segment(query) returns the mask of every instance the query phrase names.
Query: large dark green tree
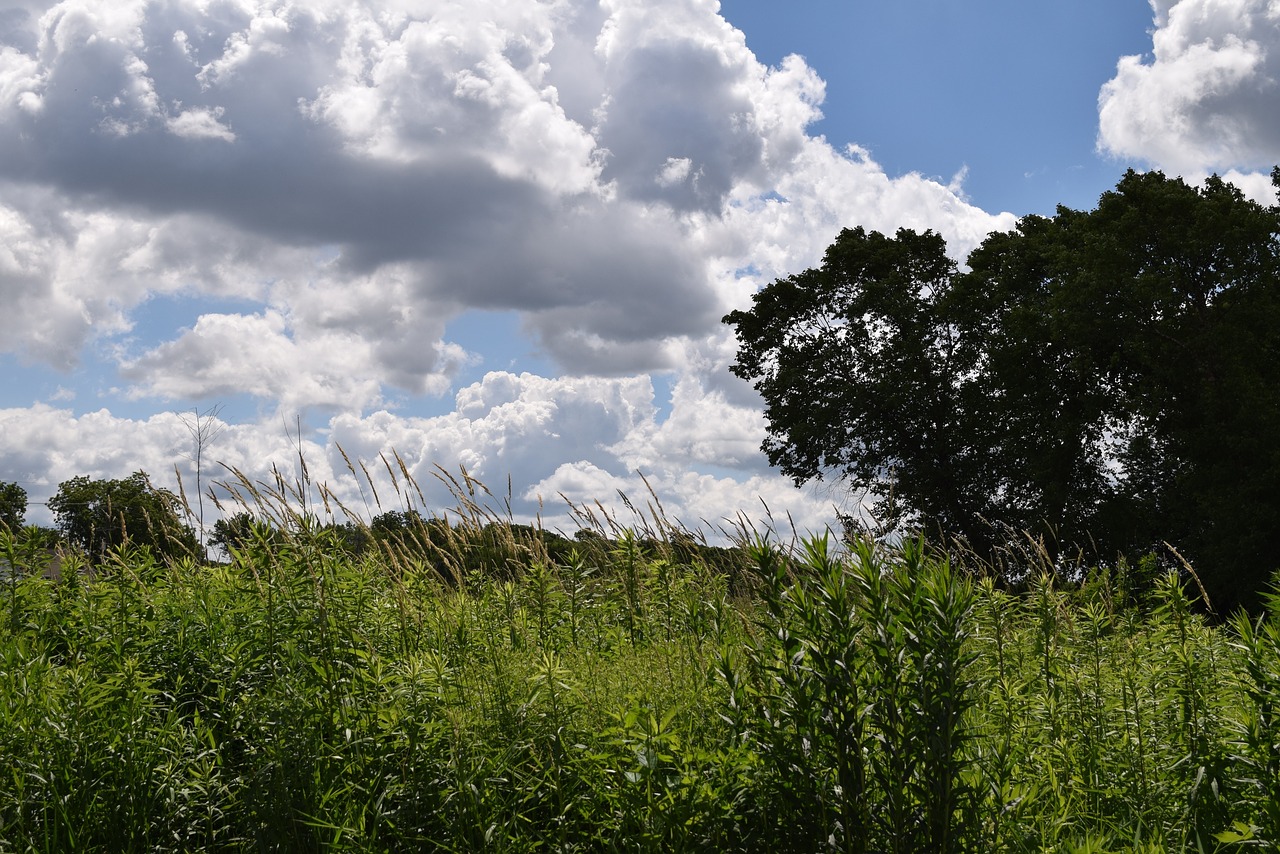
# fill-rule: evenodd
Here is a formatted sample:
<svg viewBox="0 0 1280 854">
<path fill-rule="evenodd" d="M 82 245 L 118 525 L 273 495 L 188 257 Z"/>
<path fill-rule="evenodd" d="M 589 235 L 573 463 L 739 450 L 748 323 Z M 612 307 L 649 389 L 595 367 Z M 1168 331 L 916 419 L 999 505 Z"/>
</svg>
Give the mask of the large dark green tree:
<svg viewBox="0 0 1280 854">
<path fill-rule="evenodd" d="M 82 475 L 61 483 L 57 492 L 48 504 L 59 530 L 67 541 L 80 545 L 93 562 L 100 562 L 111 550 L 126 544 L 149 548 L 156 557 L 199 556 L 199 544 L 193 531 L 183 520 L 186 511 L 179 498 L 170 491 L 154 486 L 145 472 L 140 471 L 120 480 L 92 480 Z"/>
<path fill-rule="evenodd" d="M 798 482 L 835 475 L 872 494 L 883 519 L 967 540 L 978 551 L 997 548 L 1010 531 L 1044 534 L 1059 547 L 1085 548 L 1101 560 L 1172 543 L 1199 568 L 1218 609 L 1251 604 L 1280 561 L 1280 209 L 1256 204 L 1216 177 L 1197 188 L 1158 173 L 1130 172 L 1088 212 L 1059 208 L 1054 217 L 1027 216 L 1009 233 L 993 234 L 969 256 L 965 271 L 950 260 L 939 235 L 901 230 L 894 238 L 858 229 L 842 231 L 818 267 L 775 282 L 756 294 L 751 309 L 727 315 L 741 345 L 732 372 L 752 382 L 764 398 L 770 431 L 763 448 L 771 462 Z"/>
</svg>

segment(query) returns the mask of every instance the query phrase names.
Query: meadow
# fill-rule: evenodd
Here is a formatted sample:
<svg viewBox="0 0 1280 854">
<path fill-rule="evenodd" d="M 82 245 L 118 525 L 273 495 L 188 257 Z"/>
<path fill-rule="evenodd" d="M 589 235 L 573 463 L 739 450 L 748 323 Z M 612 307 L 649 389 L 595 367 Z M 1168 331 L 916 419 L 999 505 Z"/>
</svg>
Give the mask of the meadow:
<svg viewBox="0 0 1280 854">
<path fill-rule="evenodd" d="M 359 554 L 308 515 L 254 494 L 259 523 L 225 563 L 157 562 L 146 551 L 122 548 L 88 576 L 68 557 L 58 581 L 39 577 L 46 554 L 0 533 L 0 550 L 16 568 L 0 589 L 0 851 L 622 851 L 1066 852 L 1274 850 L 1280 836 L 1280 594 L 1269 597 L 1271 617 L 1209 619 L 1186 568 L 1164 571 L 1153 559 L 1065 574 L 1030 544 L 998 568 L 912 540 L 891 545 L 814 536 L 779 543 L 745 529 L 732 549 L 711 549 L 650 511 L 629 528 L 584 509 L 596 529 L 569 541 L 505 521 L 468 502 L 430 536 L 383 537 Z"/>
</svg>

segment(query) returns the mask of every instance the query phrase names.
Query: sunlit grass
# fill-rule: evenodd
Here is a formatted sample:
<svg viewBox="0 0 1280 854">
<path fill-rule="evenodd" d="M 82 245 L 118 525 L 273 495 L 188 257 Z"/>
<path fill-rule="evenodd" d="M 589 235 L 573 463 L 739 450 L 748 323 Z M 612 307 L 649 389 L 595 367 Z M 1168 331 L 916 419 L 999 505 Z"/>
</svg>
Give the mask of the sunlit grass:
<svg viewBox="0 0 1280 854">
<path fill-rule="evenodd" d="M 357 553 L 314 514 L 343 512 L 331 494 L 302 496 L 308 484 L 259 484 L 233 473 L 241 504 L 262 521 L 226 565 L 158 564 L 142 551 L 119 551 L 90 577 L 39 578 L 14 536 L 0 544 L 20 573 L 5 581 L 0 601 L 0 851 L 386 850 L 867 851 L 1207 851 L 1280 842 L 1280 629 L 1275 621 L 1209 624 L 1174 574 L 1135 594 L 1114 572 L 1097 571 L 1069 584 L 1033 555 L 1022 556 L 1026 590 L 1013 593 L 958 554 L 954 563 L 922 544 L 838 546 L 830 537 L 778 543 L 745 531 L 735 549 L 713 549 L 666 520 L 654 498 L 625 526 L 599 508 L 574 508 L 591 536 L 556 538 L 490 511 L 483 486 L 464 475 L 451 480 L 459 505 L 445 525 L 430 520 Z M 402 471 L 397 500 L 417 491 Z"/>
</svg>

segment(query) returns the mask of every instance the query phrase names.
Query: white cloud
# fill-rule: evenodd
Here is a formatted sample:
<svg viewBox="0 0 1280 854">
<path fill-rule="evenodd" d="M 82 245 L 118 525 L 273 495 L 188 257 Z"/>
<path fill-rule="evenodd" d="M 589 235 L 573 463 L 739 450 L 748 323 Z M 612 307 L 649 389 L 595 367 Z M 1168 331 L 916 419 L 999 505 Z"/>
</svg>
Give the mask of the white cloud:
<svg viewBox="0 0 1280 854">
<path fill-rule="evenodd" d="M 752 530 L 762 534 L 772 530 L 776 541 L 818 532 L 837 525 L 833 504 L 815 495 L 799 493 L 777 477 L 754 477 L 745 481 L 693 472 L 647 472 L 621 476 L 613 475 L 587 462 L 564 464 L 528 492 L 527 496 L 555 496 L 567 505 L 589 510 L 600 523 L 607 524 L 603 515 L 620 527 L 655 527 L 655 517 L 716 540 Z M 579 518 L 566 514 L 550 517 L 568 534 Z M 619 494 L 627 496 L 630 508 L 618 498 Z M 545 506 L 554 507 L 555 502 L 547 502 Z"/>
<path fill-rule="evenodd" d="M 689 178 L 692 166 L 692 161 L 686 157 L 681 158 L 669 157 L 655 179 L 659 186 L 669 188 L 684 182 Z"/>
<path fill-rule="evenodd" d="M 712 0 L 456 0 L 423 5 L 383 0 L 354 5 L 336 0 L 170 0 L 69 0 L 25 6 L 0 19 L 0 275 L 11 320 L 0 331 L 0 352 L 65 370 L 107 352 L 121 392 L 135 407 L 253 395 L 270 418 L 230 429 L 222 443 L 229 462 L 255 472 L 289 450 L 276 415 L 322 408 L 331 421 L 310 449 L 330 472 L 342 472 L 337 445 L 366 461 L 395 449 L 429 482 L 433 464 L 461 465 L 529 494 L 588 482 L 634 488 L 639 467 L 691 518 L 718 518 L 765 495 L 817 521 L 825 504 L 769 474 L 756 451 L 763 424 L 754 392 L 727 374 L 734 343 L 718 319 L 770 279 L 813 265 L 842 226 L 934 228 L 962 255 L 992 229 L 1014 224 L 968 205 L 961 191 L 913 174 L 891 179 L 865 150 L 836 148 L 808 131 L 820 115 L 824 83 L 797 55 L 770 69 L 758 62 Z M 39 407 L 7 411 L 0 458 L 41 479 L 159 469 L 181 435 L 172 416 L 136 420 Z M 474 356 L 444 337 L 448 322 L 467 310 L 519 312 L 524 330 L 565 376 L 493 374 L 457 393 L 455 411 L 429 420 L 388 412 L 389 400 L 447 394 Z M 659 419 L 647 371 L 675 376 L 671 417 Z"/>
<path fill-rule="evenodd" d="M 624 473 L 625 468 L 609 448 L 654 418 L 653 390 L 648 378 L 549 378 L 493 372 L 457 393 L 454 413 L 434 418 L 401 418 L 382 411 L 363 418 L 353 415 L 335 417 L 332 426 L 334 441 L 366 460 L 394 450 L 407 460 L 416 478 L 429 482 L 435 464 L 451 468 L 461 464 L 481 478 L 527 485 L 539 480 L 560 461 L 569 458 L 582 459 Z"/>
<path fill-rule="evenodd" d="M 565 4 L 476 2 L 444 4 L 431 15 L 416 19 L 364 10 L 349 10 L 336 79 L 324 84 L 302 107 L 314 121 L 335 127 L 350 150 L 398 164 L 428 166 L 445 158 L 483 156 L 498 173 L 513 180 L 531 179 L 554 193 L 567 194 L 592 191 L 599 171 L 594 159 L 595 144 L 587 130 L 564 115 L 555 86 L 548 83 L 548 56 L 555 43 L 555 29 L 565 24 Z"/>
<path fill-rule="evenodd" d="M 379 404 L 378 381 L 370 376 L 368 345 L 351 335 L 321 336 L 308 342 L 299 342 L 292 334 L 283 315 L 271 311 L 261 315 L 202 315 L 192 329 L 136 359 L 126 361 L 121 367 L 122 376 L 139 383 L 133 394 L 183 399 L 208 399 L 242 392 L 276 401 L 288 412 L 310 405 L 339 408 L 360 407 Z"/>
<path fill-rule="evenodd" d="M 711 425 L 735 416 L 713 397 L 700 399 L 696 389 L 678 397 L 677 409 L 693 407 L 668 422 L 659 422 L 650 383 L 643 379 L 550 379 L 524 374 L 493 373 L 458 393 L 456 412 L 433 418 L 411 418 L 380 411 L 367 416 L 337 415 L 320 431 L 303 430 L 302 450 L 313 483 L 323 483 L 345 506 L 367 518 L 380 511 L 412 506 L 435 513 L 453 509 L 457 503 L 438 474 L 465 468 L 493 491 L 492 509 L 504 514 L 508 480 L 512 487 L 511 509 L 519 520 L 542 519 L 546 525 L 571 532 L 577 525 L 563 499 L 585 506 L 599 500 L 625 524 L 633 521 L 616 493 L 620 490 L 643 508 L 651 487 L 671 520 L 691 528 L 721 526 L 743 514 L 763 522 L 766 504 L 779 520 L 790 514 L 799 529 L 819 530 L 834 520 L 830 499 L 797 491 L 784 479 L 768 473 L 700 474 L 685 468 L 689 460 L 735 463 L 735 427 L 718 428 L 697 424 L 695 414 Z M 144 420 L 115 417 L 105 410 L 82 415 L 43 404 L 31 408 L 0 410 L 0 470 L 25 483 L 34 500 L 45 501 L 61 481 L 76 475 L 118 477 L 145 468 L 159 485 L 177 489 L 176 468 L 194 504 L 193 441 L 180 413 L 163 413 Z M 206 451 L 205 481 L 234 482 L 233 468 L 255 482 L 271 483 L 274 468 L 296 479 L 298 446 L 291 422 L 269 419 L 257 424 L 227 424 Z M 400 460 L 423 494 L 424 502 L 401 474 Z M 363 476 L 364 469 L 373 477 L 372 491 Z M 731 439 L 729 447 L 717 448 L 721 438 Z M 398 481 L 393 486 L 385 460 Z"/>
<path fill-rule="evenodd" d="M 216 139 L 226 142 L 235 142 L 235 134 L 220 121 L 224 111 L 221 107 L 186 110 L 167 120 L 166 125 L 169 131 L 177 136 L 189 139 Z"/>
<path fill-rule="evenodd" d="M 294 251 L 333 246 L 337 258 L 325 280 L 376 278 L 392 266 L 407 284 L 396 293 L 409 315 L 448 318 L 467 308 L 525 311 L 530 332 L 570 371 L 615 373 L 669 367 L 670 345 L 713 325 L 725 308 L 713 283 L 716 269 L 758 263 L 754 238 L 764 232 L 774 246 L 804 246 L 778 263 L 816 257 L 810 245 L 828 242 L 839 227 L 859 221 L 883 228 L 922 222 L 969 242 L 1002 222 L 961 202 L 953 190 L 912 176 L 891 181 L 866 156 L 844 157 L 805 133 L 823 96 L 822 83 L 798 56 L 766 69 L 709 2 L 617 3 L 445 3 L 426 16 L 390 3 L 353 7 L 322 2 L 142 3 L 71 0 L 51 7 L 33 27 L 25 49 L 6 47 L 0 73 L 0 140 L 8 153 L 0 172 L 44 203 L 100 219 L 99 230 L 122 241 L 121 228 L 166 231 L 175 218 L 212 225 L 223 244 L 190 252 L 186 269 L 226 263 L 227 247 L 275 245 L 278 262 Z M 70 364 L 86 335 L 54 337 L 31 353 L 57 364 Z M 112 293 L 96 290 L 119 314 L 96 334 L 127 331 L 137 292 Z M 709 246 L 706 231 L 728 226 L 745 235 L 731 245 Z M 776 190 L 788 204 L 741 207 L 741 200 Z M 258 278 L 297 278 L 274 265 Z M 305 307 L 270 303 L 271 308 L 300 317 Z M 35 113 L 20 106 L 23 92 L 40 101 Z M 53 239 L 47 225 L 34 238 Z M 117 264 L 95 265 L 110 276 Z M 207 281 L 188 283 L 203 294 Z M 709 266 L 708 250 L 723 257 Z"/>
<path fill-rule="evenodd" d="M 141 469 L 149 473 L 155 485 L 179 491 L 178 472 L 182 476 L 181 486 L 193 508 L 196 503 L 192 437 L 180 413 L 163 412 L 145 419 L 120 418 L 104 409 L 77 415 L 70 410 L 39 404 L 29 408 L 0 409 L 0 471 L 6 472 L 5 478 L 19 481 L 29 494 L 28 521 L 48 525 L 53 519 L 41 505 L 56 492 L 60 483 L 80 474 L 92 478 L 121 478 Z M 290 478 L 297 478 L 298 438 L 289 434 L 280 423 L 243 425 L 218 424 L 223 428 L 207 452 L 211 461 L 202 474 L 207 486 L 211 480 L 234 480 L 227 467 L 239 469 L 255 480 L 271 483 L 273 466 Z M 330 469 L 324 447 L 309 436 L 302 436 L 301 448 L 315 482 L 337 483 L 339 477 Z"/>
<path fill-rule="evenodd" d="M 632 431 L 611 449 L 624 461 L 628 469 L 648 471 L 663 469 L 676 471 L 709 467 L 754 475 L 768 472 L 758 448 L 766 433 L 766 422 L 758 406 L 744 406 L 731 403 L 722 390 L 705 388 L 701 379 L 691 372 L 680 377 L 673 388 L 670 414 L 665 420 L 649 422 Z"/>
<path fill-rule="evenodd" d="M 1280 9 L 1267 0 L 1154 0 L 1153 53 L 1148 57 L 1130 56 L 1120 59 L 1115 77 L 1104 86 L 1099 96 L 1099 148 L 1117 157 L 1137 159 L 1195 180 L 1213 171 L 1237 170 L 1237 174 L 1268 170 L 1280 161 Z M 1274 199 L 1274 193 L 1267 189 L 1262 198 Z"/>
<path fill-rule="evenodd" d="M 18 352 L 64 370 L 76 363 L 80 350 L 91 337 L 123 333 L 131 329 L 128 314 L 152 289 L 162 292 L 168 289 L 166 282 L 135 276 L 128 259 L 147 238 L 147 226 L 126 215 L 118 216 L 59 209 L 57 198 L 44 198 L 23 188 L 14 188 L 0 204 L 0 283 L 6 298 L 8 321 L 0 332 L 0 351 Z"/>
</svg>

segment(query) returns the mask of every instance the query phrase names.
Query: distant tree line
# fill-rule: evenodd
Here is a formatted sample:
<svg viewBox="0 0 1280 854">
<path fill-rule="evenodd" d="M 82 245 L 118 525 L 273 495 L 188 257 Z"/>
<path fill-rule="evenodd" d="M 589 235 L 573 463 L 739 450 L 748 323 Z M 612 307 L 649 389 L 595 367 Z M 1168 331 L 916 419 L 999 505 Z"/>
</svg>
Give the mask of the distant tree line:
<svg viewBox="0 0 1280 854">
<path fill-rule="evenodd" d="M 491 520 L 483 523 L 424 516 L 415 510 L 388 511 L 374 516 L 368 524 L 358 521 L 320 523 L 303 517 L 297 530 L 290 530 L 243 509 L 215 522 L 208 544 L 229 556 L 252 549 L 271 549 L 299 536 L 354 559 L 370 557 L 430 567 L 444 582 L 455 585 L 468 578 L 513 578 L 540 561 L 556 565 L 587 562 L 603 564 L 618 545 L 617 539 L 590 528 L 581 528 L 570 538 L 556 531 L 510 521 Z M 641 536 L 637 540 L 638 547 L 651 556 L 659 556 L 676 565 L 699 564 L 726 575 L 731 581 L 740 579 L 744 560 L 740 548 L 710 545 L 688 532 L 668 531 L 662 538 Z"/>
<path fill-rule="evenodd" d="M 283 519 L 243 509 L 215 521 L 206 543 L 201 544 L 190 523 L 193 513 L 176 493 L 154 485 L 145 471 L 138 471 L 124 479 L 91 479 L 82 475 L 63 482 L 47 504 L 54 516 L 53 530 L 24 526 L 27 496 L 20 484 L 0 482 L 0 530 L 49 543 L 56 539 L 79 550 L 90 565 L 101 565 L 122 548 L 145 549 L 161 561 L 183 559 L 206 561 L 206 545 L 220 558 L 235 560 L 240 553 L 309 545 L 355 560 L 375 558 L 428 568 L 449 584 L 458 584 L 465 578 L 511 578 L 538 561 L 564 565 L 575 561 L 604 563 L 617 541 L 594 529 L 582 528 L 570 538 L 560 533 L 510 521 L 478 521 L 425 516 L 415 510 L 389 511 L 374 516 L 368 524 L 360 520 L 322 521 L 308 513 L 287 514 Z M 739 549 L 709 545 L 686 531 L 667 531 L 661 539 L 639 536 L 637 545 L 651 555 L 662 555 L 672 564 L 700 564 L 736 578 L 744 564 Z"/>
</svg>

